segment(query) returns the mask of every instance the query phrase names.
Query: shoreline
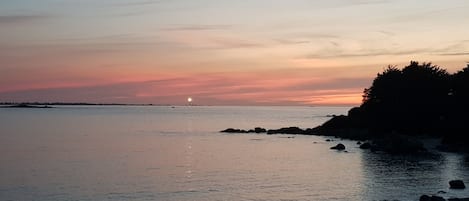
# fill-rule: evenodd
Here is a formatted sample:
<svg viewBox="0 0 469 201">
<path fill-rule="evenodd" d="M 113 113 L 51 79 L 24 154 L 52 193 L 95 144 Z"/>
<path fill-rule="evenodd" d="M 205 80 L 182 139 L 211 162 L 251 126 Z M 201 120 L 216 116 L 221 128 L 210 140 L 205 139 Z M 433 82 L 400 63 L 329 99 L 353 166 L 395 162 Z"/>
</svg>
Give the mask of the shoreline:
<svg viewBox="0 0 469 201">
<path fill-rule="evenodd" d="M 341 118 L 341 116 L 334 116 L 334 117 L 322 125 L 313 128 L 285 127 L 277 129 L 268 129 L 260 127 L 256 127 L 252 129 L 247 130 L 235 128 L 228 128 L 219 132 L 223 133 L 240 134 L 248 134 L 283 135 L 310 135 L 330 137 L 358 141 L 361 149 L 369 149 L 372 151 L 379 151 L 394 154 L 407 154 L 426 153 L 431 150 L 435 150 L 445 152 L 451 152 L 464 154 L 468 153 L 466 149 L 449 144 L 444 143 L 445 138 L 440 136 L 424 135 L 412 136 L 394 132 L 377 135 L 372 135 L 367 129 L 343 128 L 330 128 L 328 127 L 324 128 L 324 125 L 328 125 L 331 121 L 334 122 L 334 118 Z"/>
</svg>

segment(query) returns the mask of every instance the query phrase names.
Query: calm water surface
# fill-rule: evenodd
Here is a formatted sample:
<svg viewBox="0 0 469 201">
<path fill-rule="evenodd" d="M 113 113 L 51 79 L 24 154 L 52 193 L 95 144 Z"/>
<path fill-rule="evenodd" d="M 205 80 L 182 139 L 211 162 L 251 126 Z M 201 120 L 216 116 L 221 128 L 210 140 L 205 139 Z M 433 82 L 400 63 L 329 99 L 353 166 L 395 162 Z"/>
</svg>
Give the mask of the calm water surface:
<svg viewBox="0 0 469 201">
<path fill-rule="evenodd" d="M 278 128 L 287 126 L 314 127 L 329 119 L 329 114 L 345 114 L 349 108 L 343 107 L 127 107 L 94 107 L 69 106 L 49 109 L 0 108 L 0 200 L 166 200 L 170 201 L 191 200 L 348 200 L 417 200 L 421 194 L 431 194 L 442 190 L 447 192 L 443 197 L 462 196 L 469 197 L 469 190 L 449 190 L 447 182 L 452 179 L 462 179 L 469 183 L 469 159 L 462 155 L 446 153 L 436 153 L 426 156 L 405 157 L 371 153 L 358 149 L 355 141 L 340 140 L 325 142 L 327 138 L 315 136 L 297 136 L 289 138 L 285 135 L 222 134 L 217 131 L 230 127 L 247 129 L 255 127 Z M 348 153 L 329 150 L 339 141 L 347 145 Z"/>
</svg>

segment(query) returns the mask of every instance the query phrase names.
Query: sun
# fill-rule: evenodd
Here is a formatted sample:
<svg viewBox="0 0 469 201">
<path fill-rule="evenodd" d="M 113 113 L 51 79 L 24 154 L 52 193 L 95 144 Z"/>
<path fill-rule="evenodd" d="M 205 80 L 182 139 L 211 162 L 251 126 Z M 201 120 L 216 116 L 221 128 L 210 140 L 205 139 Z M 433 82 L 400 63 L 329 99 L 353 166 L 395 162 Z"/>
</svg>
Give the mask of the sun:
<svg viewBox="0 0 469 201">
<path fill-rule="evenodd" d="M 188 103 L 190 103 L 194 100 L 190 97 L 188 97 L 187 100 Z"/>
</svg>

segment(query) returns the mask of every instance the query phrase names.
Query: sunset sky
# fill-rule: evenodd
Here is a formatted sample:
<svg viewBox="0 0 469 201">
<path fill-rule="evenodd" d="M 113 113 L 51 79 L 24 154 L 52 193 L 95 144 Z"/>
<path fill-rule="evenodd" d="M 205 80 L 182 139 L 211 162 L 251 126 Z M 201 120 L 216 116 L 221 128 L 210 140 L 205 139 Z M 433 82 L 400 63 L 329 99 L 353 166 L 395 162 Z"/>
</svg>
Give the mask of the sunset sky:
<svg viewBox="0 0 469 201">
<path fill-rule="evenodd" d="M 469 57 L 469 0 L 229 0 L 0 0 L 0 101 L 39 101 L 121 103 L 186 104 L 188 97 L 193 97 L 193 104 L 204 105 L 359 105 L 364 87 L 370 86 L 375 75 L 390 64 L 402 67 L 411 60 L 434 63 L 453 72 L 465 67 Z"/>
</svg>

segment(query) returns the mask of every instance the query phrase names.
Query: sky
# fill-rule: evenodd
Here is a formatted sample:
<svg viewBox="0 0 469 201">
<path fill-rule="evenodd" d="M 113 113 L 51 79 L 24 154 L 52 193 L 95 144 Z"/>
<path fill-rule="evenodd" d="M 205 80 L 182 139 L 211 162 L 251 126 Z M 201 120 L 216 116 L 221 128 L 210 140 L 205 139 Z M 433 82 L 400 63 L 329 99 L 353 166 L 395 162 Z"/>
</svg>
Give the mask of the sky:
<svg viewBox="0 0 469 201">
<path fill-rule="evenodd" d="M 464 0 L 223 0 L 0 0 L 0 101 L 80 102 L 103 103 L 187 104 L 187 97 L 193 97 L 193 105 L 357 105 L 361 103 L 363 90 L 371 85 L 373 78 L 389 65 L 406 66 L 410 61 L 431 62 L 453 72 L 462 69 L 469 60 L 469 1 Z"/>
</svg>

